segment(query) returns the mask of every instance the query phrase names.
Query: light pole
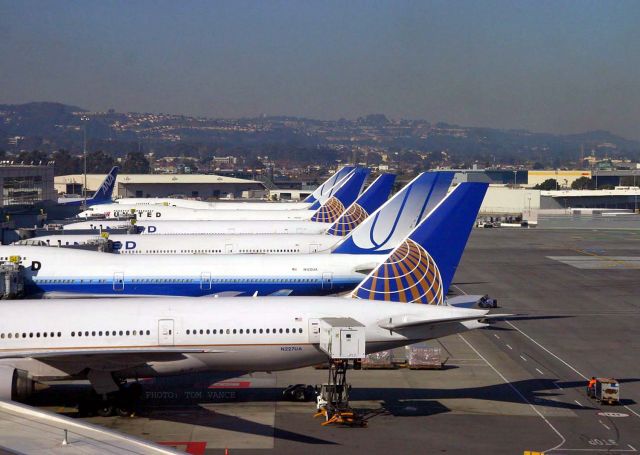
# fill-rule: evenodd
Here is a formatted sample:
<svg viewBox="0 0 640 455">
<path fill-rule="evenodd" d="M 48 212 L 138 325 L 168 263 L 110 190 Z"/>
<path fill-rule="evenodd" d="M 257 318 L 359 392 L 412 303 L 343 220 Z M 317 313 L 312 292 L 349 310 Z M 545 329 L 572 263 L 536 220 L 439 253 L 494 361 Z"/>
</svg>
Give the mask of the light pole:
<svg viewBox="0 0 640 455">
<path fill-rule="evenodd" d="M 81 120 L 83 127 L 83 159 L 84 175 L 83 192 L 84 206 L 86 209 L 87 193 L 87 161 L 86 138 L 86 122 L 90 119 L 85 116 L 81 116 Z"/>
<path fill-rule="evenodd" d="M 636 213 L 638 212 L 637 201 L 637 192 L 638 188 L 636 186 L 636 174 L 634 171 L 633 177 L 634 181 L 633 179 L 634 185 L 633 183 L 634 189 L 634 213 Z"/>
<path fill-rule="evenodd" d="M 515 170 L 513 171 L 514 175 L 514 187 L 518 186 L 517 185 L 517 170 Z"/>
</svg>

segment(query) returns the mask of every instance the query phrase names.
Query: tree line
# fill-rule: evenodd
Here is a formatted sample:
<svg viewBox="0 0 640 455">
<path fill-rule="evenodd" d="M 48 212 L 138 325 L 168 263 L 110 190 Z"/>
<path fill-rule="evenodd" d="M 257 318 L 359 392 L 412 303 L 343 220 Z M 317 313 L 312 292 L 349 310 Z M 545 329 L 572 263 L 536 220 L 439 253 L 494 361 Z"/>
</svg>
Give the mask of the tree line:
<svg viewBox="0 0 640 455">
<path fill-rule="evenodd" d="M 87 153 L 86 164 L 88 173 L 103 174 L 108 172 L 115 165 L 119 165 L 121 173 L 140 174 L 146 174 L 150 173 L 150 163 L 142 152 L 129 152 L 124 158 L 119 161 L 111 155 L 100 150 Z M 83 156 L 73 155 L 66 150 L 60 149 L 49 154 L 38 150 L 21 152 L 16 156 L 11 159 L 16 163 L 33 164 L 43 163 L 44 164 L 50 161 L 54 161 L 54 175 L 61 175 L 78 174 L 84 172 L 84 160 Z M 4 159 L 8 159 L 5 155 Z"/>
</svg>

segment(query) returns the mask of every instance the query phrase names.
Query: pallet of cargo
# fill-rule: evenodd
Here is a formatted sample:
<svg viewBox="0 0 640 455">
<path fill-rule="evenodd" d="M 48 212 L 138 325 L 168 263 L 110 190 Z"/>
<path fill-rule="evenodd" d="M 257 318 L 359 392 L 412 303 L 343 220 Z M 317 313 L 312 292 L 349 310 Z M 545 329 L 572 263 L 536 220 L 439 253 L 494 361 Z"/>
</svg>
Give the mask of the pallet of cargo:
<svg viewBox="0 0 640 455">
<path fill-rule="evenodd" d="M 408 350 L 406 366 L 410 369 L 415 370 L 423 370 L 442 369 L 444 365 L 441 354 L 441 349 L 436 347 L 428 347 L 410 346 Z"/>
<path fill-rule="evenodd" d="M 395 369 L 396 367 L 393 361 L 393 356 L 392 351 L 388 350 L 375 353 L 369 354 L 362 360 L 361 365 L 362 369 Z"/>
</svg>

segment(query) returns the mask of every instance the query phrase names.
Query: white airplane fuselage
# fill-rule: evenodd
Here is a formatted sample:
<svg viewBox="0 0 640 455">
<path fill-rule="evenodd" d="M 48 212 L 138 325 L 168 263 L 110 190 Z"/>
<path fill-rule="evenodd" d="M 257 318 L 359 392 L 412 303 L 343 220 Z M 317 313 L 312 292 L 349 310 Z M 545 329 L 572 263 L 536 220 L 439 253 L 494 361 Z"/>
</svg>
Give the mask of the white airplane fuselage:
<svg viewBox="0 0 640 455">
<path fill-rule="evenodd" d="M 118 378 L 163 376 L 205 371 L 271 371 L 297 368 L 319 363 L 328 357 L 319 347 L 318 320 L 325 317 L 351 317 L 365 326 L 367 354 L 485 326 L 478 321 L 454 322 L 426 328 L 418 326 L 392 331 L 379 327 L 379 323 L 394 320 L 437 320 L 459 316 L 483 317 L 487 311 L 438 306 L 358 300 L 335 297 L 267 297 L 263 298 L 223 298 L 127 299 L 123 301 L 103 300 L 61 300 L 53 302 L 19 301 L 7 302 L 0 306 L 0 357 L 0 365 L 26 371 L 34 380 L 50 380 L 83 377 L 88 369 L 109 370 Z M 121 353 L 110 356 L 100 356 L 101 350 L 115 350 Z M 154 348 L 166 350 L 157 356 L 151 352 Z M 43 361 L 37 360 L 38 354 L 49 354 Z M 189 353 L 198 349 L 206 352 Z M 84 350 L 91 355 L 81 355 Z M 175 354 L 165 352 L 174 349 Z"/>
<path fill-rule="evenodd" d="M 243 210 L 199 209 L 159 205 L 129 205 L 113 204 L 103 204 L 91 207 L 85 211 L 78 214 L 78 218 L 86 218 L 98 215 L 107 217 L 121 217 L 135 214 L 137 219 L 170 220 L 292 220 L 309 220 L 314 214 L 315 210 Z"/>
<path fill-rule="evenodd" d="M 126 234 L 111 234 L 109 238 L 113 243 L 113 252 L 120 254 L 258 254 L 330 253 L 332 248 L 344 238 L 326 234 L 312 234 L 308 235 L 292 234 L 225 234 L 221 235 L 199 234 L 188 235 L 180 234 L 154 235 Z M 102 238 L 97 234 L 72 234 L 70 235 L 55 235 L 43 236 L 17 242 L 13 244 L 22 244 L 41 245 L 55 247 L 84 245 Z"/>
<path fill-rule="evenodd" d="M 196 209 L 236 210 L 305 210 L 310 208 L 313 204 L 304 202 L 269 202 L 265 201 L 261 202 L 211 202 L 188 199 L 168 198 L 122 198 L 113 201 L 118 204 L 129 205 L 165 205 L 177 207 Z"/>
<path fill-rule="evenodd" d="M 328 223 L 305 221 L 253 221 L 249 220 L 193 221 L 146 220 L 142 219 L 135 222 L 142 235 L 165 234 L 320 234 L 326 232 L 333 223 Z M 109 231 L 115 229 L 126 229 L 131 226 L 131 222 L 126 220 L 91 220 L 72 223 L 63 226 L 63 230 L 81 230 L 92 229 Z"/>
<path fill-rule="evenodd" d="M 67 248 L 56 248 L 37 246 L 0 246 L 0 260 L 8 261 L 11 256 L 19 256 L 23 271 L 26 295 L 60 296 L 133 295 L 202 296 L 216 294 L 242 295 L 283 293 L 289 295 L 325 295 L 343 292 L 354 288 L 372 268 L 383 261 L 386 255 L 332 254 L 289 254 L 273 255 L 239 254 L 214 256 L 193 254 L 177 255 L 162 254 L 156 255 L 120 255 Z"/>
</svg>

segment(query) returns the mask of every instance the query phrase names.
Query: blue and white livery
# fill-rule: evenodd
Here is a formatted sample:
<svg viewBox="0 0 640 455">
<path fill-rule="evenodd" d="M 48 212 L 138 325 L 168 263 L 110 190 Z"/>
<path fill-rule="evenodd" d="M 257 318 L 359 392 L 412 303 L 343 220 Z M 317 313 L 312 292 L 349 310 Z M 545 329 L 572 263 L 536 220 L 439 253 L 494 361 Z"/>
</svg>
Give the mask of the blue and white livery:
<svg viewBox="0 0 640 455">
<path fill-rule="evenodd" d="M 310 209 L 315 210 L 333 195 L 344 181 L 344 178 L 356 167 L 352 166 L 344 166 L 335 173 L 317 188 L 302 202 L 284 202 L 280 203 L 268 202 L 211 202 L 188 199 L 166 198 L 122 198 L 115 201 L 117 203 L 127 205 L 164 205 L 195 209 L 247 210 L 301 210 Z"/>
<path fill-rule="evenodd" d="M 335 221 L 345 208 L 355 201 L 359 194 L 369 173 L 368 169 L 360 168 L 354 170 L 345 178 L 345 182 L 341 184 L 339 189 L 321 206 L 316 210 L 242 210 L 198 209 L 159 205 L 141 205 L 107 204 L 91 207 L 77 215 L 81 218 L 88 218 L 97 216 L 110 217 L 116 217 L 134 214 L 138 219 L 171 220 L 302 220 L 308 220 L 320 213 L 327 214 L 329 221 Z"/>
<path fill-rule="evenodd" d="M 99 188 L 91 198 L 86 199 L 86 206 L 89 207 L 101 204 L 108 204 L 112 202 L 112 195 L 118 172 L 118 167 L 114 166 L 107 175 Z M 81 206 L 85 205 L 85 198 L 58 198 L 58 204 L 66 206 Z"/>
<path fill-rule="evenodd" d="M 117 255 L 81 250 L 31 246 L 0 246 L 0 254 L 3 260 L 18 256 L 23 267 L 26 293 L 34 295 L 60 294 L 70 296 L 117 295 L 143 295 L 198 296 L 226 293 L 236 295 L 267 294 L 320 295 L 342 292 L 353 288 L 372 270 L 386 258 L 388 254 L 372 254 L 368 251 L 355 250 L 350 254 L 311 254 L 263 255 L 258 260 L 252 255 L 228 255 L 215 257 L 200 255 L 156 255 Z M 423 232 L 431 232 L 434 238 L 428 241 L 438 243 L 429 254 L 437 258 L 443 247 L 447 255 L 461 254 L 478 211 L 487 185 L 466 183 L 458 186 L 414 229 L 417 236 L 408 238 L 420 244 L 427 241 L 423 236 Z M 440 261 L 451 277 L 460 257 Z M 456 229 L 441 233 L 442 221 L 450 218 Z M 463 229 L 453 222 L 461 224 L 471 219 L 469 227 Z M 453 252 L 446 251 L 448 238 Z M 445 279 L 443 286 L 445 290 L 448 283 Z"/>
</svg>

